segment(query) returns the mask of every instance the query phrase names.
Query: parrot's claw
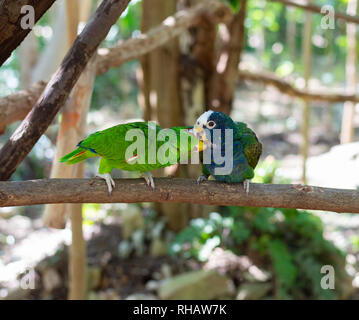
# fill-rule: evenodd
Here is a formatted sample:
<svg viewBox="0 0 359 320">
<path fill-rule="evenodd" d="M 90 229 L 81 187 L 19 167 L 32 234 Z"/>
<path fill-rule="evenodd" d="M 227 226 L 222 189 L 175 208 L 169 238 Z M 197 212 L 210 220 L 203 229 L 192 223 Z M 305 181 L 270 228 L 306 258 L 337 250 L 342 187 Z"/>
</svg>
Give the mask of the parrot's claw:
<svg viewBox="0 0 359 320">
<path fill-rule="evenodd" d="M 149 186 L 153 189 L 151 190 L 155 190 L 155 186 L 152 174 L 149 172 L 146 172 L 142 173 L 142 175 L 146 182 L 148 186 Z"/>
<path fill-rule="evenodd" d="M 250 180 L 247 179 L 243 181 L 243 183 L 244 189 L 247 195 L 248 195 L 249 191 Z"/>
<path fill-rule="evenodd" d="M 208 177 L 204 175 L 201 175 L 197 180 L 197 184 L 199 184 L 203 182 L 208 180 Z"/>
<path fill-rule="evenodd" d="M 101 178 L 105 180 L 108 188 L 109 195 L 113 194 L 112 193 L 113 187 L 115 187 L 115 183 L 110 174 L 109 173 L 101 174 L 98 173 L 96 176 Z"/>
</svg>

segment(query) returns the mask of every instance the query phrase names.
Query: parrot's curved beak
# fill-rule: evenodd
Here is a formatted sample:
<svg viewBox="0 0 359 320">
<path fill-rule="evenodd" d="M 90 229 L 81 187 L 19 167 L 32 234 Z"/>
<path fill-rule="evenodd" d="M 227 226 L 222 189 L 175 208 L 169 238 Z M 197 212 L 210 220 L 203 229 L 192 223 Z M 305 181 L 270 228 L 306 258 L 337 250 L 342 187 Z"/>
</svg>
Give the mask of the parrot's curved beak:
<svg viewBox="0 0 359 320">
<path fill-rule="evenodd" d="M 199 141 L 198 148 L 199 151 L 202 151 L 206 149 L 207 147 L 211 145 L 211 144 L 207 137 L 204 129 L 202 125 L 195 125 L 193 129 L 195 136 Z"/>
<path fill-rule="evenodd" d="M 204 146 L 203 142 L 199 137 L 199 136 L 195 130 L 193 129 L 195 128 L 190 128 L 192 129 L 186 129 L 187 132 L 198 140 L 199 140 L 195 150 L 198 152 L 200 152 L 204 150 Z"/>
<path fill-rule="evenodd" d="M 194 132 L 195 136 L 198 140 L 202 140 L 203 141 L 207 140 L 205 136 L 205 132 L 204 131 L 203 126 L 201 126 L 195 125 L 193 129 L 194 129 Z"/>
</svg>

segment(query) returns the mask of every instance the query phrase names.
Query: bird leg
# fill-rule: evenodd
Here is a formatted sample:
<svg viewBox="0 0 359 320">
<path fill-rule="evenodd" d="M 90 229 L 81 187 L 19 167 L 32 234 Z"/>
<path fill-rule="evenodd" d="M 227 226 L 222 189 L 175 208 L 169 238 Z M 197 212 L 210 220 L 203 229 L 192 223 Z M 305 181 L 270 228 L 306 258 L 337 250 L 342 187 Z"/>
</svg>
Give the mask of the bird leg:
<svg viewBox="0 0 359 320">
<path fill-rule="evenodd" d="M 113 188 L 114 186 L 115 188 L 115 183 L 110 174 L 111 173 L 107 173 L 103 174 L 97 173 L 97 175 L 96 176 L 101 178 L 105 180 L 108 188 L 109 195 L 111 195 Z"/>
<path fill-rule="evenodd" d="M 197 184 L 199 184 L 203 182 L 208 180 L 208 176 L 204 175 L 200 175 L 202 176 L 198 177 L 197 182 Z"/>
<path fill-rule="evenodd" d="M 151 190 L 155 190 L 155 186 L 152 174 L 149 172 L 144 172 L 143 171 L 142 176 L 145 180 L 148 186 L 149 186 L 153 189 Z"/>
<path fill-rule="evenodd" d="M 247 195 L 249 193 L 249 189 L 250 181 L 251 180 L 247 179 L 243 181 L 243 182 L 244 189 Z"/>
</svg>

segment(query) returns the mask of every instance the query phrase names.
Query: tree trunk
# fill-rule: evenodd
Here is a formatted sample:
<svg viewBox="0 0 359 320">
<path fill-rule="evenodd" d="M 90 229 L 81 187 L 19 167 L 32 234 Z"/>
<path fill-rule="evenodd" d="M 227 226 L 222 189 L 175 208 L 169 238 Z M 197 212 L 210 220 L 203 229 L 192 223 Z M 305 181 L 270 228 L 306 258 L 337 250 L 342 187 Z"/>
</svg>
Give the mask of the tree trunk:
<svg viewBox="0 0 359 320">
<path fill-rule="evenodd" d="M 161 127 L 168 128 L 168 127 L 184 125 L 180 104 L 179 83 L 179 49 L 178 38 L 170 41 L 164 46 L 154 50 L 141 59 L 141 63 L 143 76 L 142 94 L 145 105 L 145 120 L 150 120 L 157 121 Z M 142 32 L 146 32 L 150 29 L 160 24 L 166 18 L 176 12 L 177 0 L 145 0 L 142 4 Z M 169 227 L 174 230 L 178 230 L 184 227 L 187 223 L 186 215 L 184 214 L 185 206 L 181 204 L 177 205 L 169 203 L 156 205 L 156 210 L 161 214 L 167 217 L 167 222 Z M 169 170 L 158 170 L 161 175 Z"/>
<path fill-rule="evenodd" d="M 86 245 L 83 237 L 82 220 L 82 204 L 71 204 L 71 219 L 72 239 L 72 243 L 70 248 L 69 263 L 69 289 L 68 300 L 83 300 L 86 298 L 87 272 Z"/>
<path fill-rule="evenodd" d="M 71 218 L 72 240 L 70 249 L 69 262 L 69 287 L 68 300 L 82 300 L 86 299 L 87 283 L 87 264 L 86 247 L 86 243 L 83 236 L 82 220 L 82 204 L 70 204 Z"/>
<path fill-rule="evenodd" d="M 68 204 L 68 209 L 70 213 L 72 237 L 69 259 L 69 285 L 68 300 L 82 300 L 86 299 L 87 287 L 87 262 L 86 243 L 83 234 L 83 221 L 82 214 L 83 204 Z M 81 163 L 77 168 L 75 176 L 79 178 L 83 177 L 84 169 L 84 163 Z"/>
<path fill-rule="evenodd" d="M 142 65 L 144 76 L 148 81 L 144 81 L 144 85 L 148 87 L 145 91 L 147 96 L 146 101 L 150 104 L 146 106 L 150 111 L 150 118 L 159 122 L 162 127 L 169 127 L 182 124 L 181 117 L 180 103 L 178 87 L 178 63 L 179 59 L 178 38 L 170 41 L 165 45 L 155 50 L 143 58 Z M 142 32 L 146 32 L 151 28 L 158 25 L 167 17 L 175 13 L 177 1 L 173 0 L 145 0 L 143 3 Z"/>
<path fill-rule="evenodd" d="M 226 27 L 228 30 L 224 32 L 223 47 L 221 50 L 219 58 L 216 65 L 216 72 L 214 73 L 209 94 L 209 105 L 212 109 L 226 113 L 226 114 L 230 114 L 232 107 L 233 98 L 235 93 L 235 88 L 238 81 L 238 68 L 245 42 L 245 29 L 244 24 L 246 13 L 247 0 L 242 0 L 240 9 L 235 15 L 230 23 Z"/>
<path fill-rule="evenodd" d="M 180 77 L 180 91 L 184 124 L 192 126 L 196 120 L 206 109 L 209 104 L 209 93 L 211 89 L 211 79 L 214 71 L 215 61 L 216 23 L 209 15 L 202 15 L 198 23 L 182 35 L 180 39 L 181 46 Z M 182 216 L 183 223 L 182 228 L 187 224 L 190 218 L 200 217 L 204 216 L 214 207 L 195 204 L 184 204 L 183 210 L 187 214 Z M 201 165 L 189 165 L 181 165 L 178 176 L 185 178 L 193 178 L 197 179 L 201 174 Z M 185 8 L 192 7 L 204 2 L 204 0 L 188 0 L 183 3 Z"/>
<path fill-rule="evenodd" d="M 356 94 L 357 76 L 357 25 L 348 22 L 347 27 L 347 51 L 346 72 L 346 76 L 347 94 Z M 355 107 L 355 103 L 348 101 L 344 103 L 344 107 L 342 119 L 341 135 L 340 139 L 342 144 L 352 142 L 354 138 L 354 125 Z M 347 10 L 347 14 L 356 16 L 357 12 L 357 0 L 349 0 Z"/>
</svg>

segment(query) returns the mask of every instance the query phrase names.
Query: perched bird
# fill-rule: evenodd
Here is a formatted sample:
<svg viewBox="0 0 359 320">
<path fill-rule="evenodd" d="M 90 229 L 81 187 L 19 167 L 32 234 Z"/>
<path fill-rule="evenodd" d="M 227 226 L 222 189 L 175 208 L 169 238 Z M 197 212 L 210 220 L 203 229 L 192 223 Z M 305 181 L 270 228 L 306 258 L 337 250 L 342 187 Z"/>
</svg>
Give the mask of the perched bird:
<svg viewBox="0 0 359 320">
<path fill-rule="evenodd" d="M 97 176 L 105 180 L 110 194 L 115 184 L 111 176 L 111 172 L 115 168 L 126 171 L 137 171 L 141 173 L 149 186 L 154 190 L 155 187 L 152 175 L 150 171 L 172 165 L 179 161 L 181 154 L 188 153 L 195 147 L 198 142 L 192 138 L 191 143 L 180 144 L 181 130 L 185 138 L 192 137 L 185 127 L 176 127 L 168 129 L 163 129 L 154 123 L 138 122 L 118 125 L 92 134 L 85 139 L 79 142 L 76 149 L 60 159 L 60 162 L 64 162 L 68 165 L 77 163 L 89 158 L 96 157 L 101 158 Z M 130 129 L 134 129 L 130 138 L 126 137 Z M 165 135 L 172 135 L 172 140 L 169 138 Z"/>
<path fill-rule="evenodd" d="M 217 181 L 233 183 L 243 182 L 246 192 L 249 193 L 249 182 L 253 177 L 255 168 L 262 152 L 262 145 L 259 141 L 256 135 L 245 123 L 239 122 L 235 122 L 228 116 L 221 112 L 207 111 L 198 118 L 193 128 L 193 132 L 200 140 L 203 144 L 205 149 L 209 148 L 211 157 L 209 163 L 205 163 L 202 156 L 202 175 L 197 179 L 198 183 L 208 179 L 211 174 Z M 214 160 L 215 152 L 226 158 L 225 149 L 227 147 L 233 147 L 233 159 L 223 159 L 226 161 L 231 160 L 233 167 L 230 173 L 226 174 L 216 174 L 215 169 L 222 168 L 225 164 L 216 164 Z M 233 135 L 232 145 L 230 146 L 228 141 L 226 141 L 225 129 L 232 129 Z M 220 145 L 214 144 L 214 134 L 216 128 L 221 136 Z"/>
</svg>

